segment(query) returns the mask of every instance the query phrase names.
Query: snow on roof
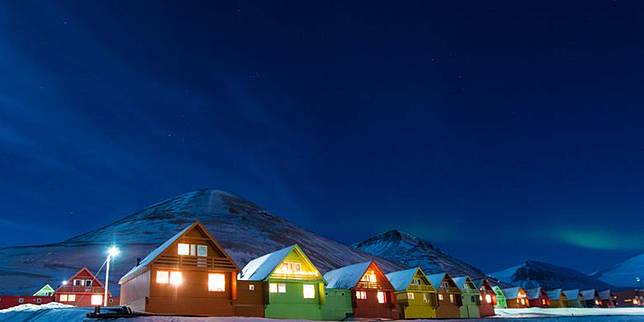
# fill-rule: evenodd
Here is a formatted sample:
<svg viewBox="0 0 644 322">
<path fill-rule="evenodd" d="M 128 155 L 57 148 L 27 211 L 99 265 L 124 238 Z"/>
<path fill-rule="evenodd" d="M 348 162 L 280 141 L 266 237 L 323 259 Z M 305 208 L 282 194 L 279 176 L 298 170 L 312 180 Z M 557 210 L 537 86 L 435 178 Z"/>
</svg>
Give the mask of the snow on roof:
<svg viewBox="0 0 644 322">
<path fill-rule="evenodd" d="M 539 288 L 534 288 L 525 290 L 527 295 L 529 299 L 539 299 L 541 295 L 541 287 L 537 287 Z"/>
<path fill-rule="evenodd" d="M 368 261 L 343 267 L 328 272 L 323 276 L 328 282 L 327 288 L 344 289 L 349 289 L 354 287 L 360 280 L 372 262 L 373 261 Z"/>
<path fill-rule="evenodd" d="M 610 300 L 611 298 L 612 293 L 610 289 L 609 289 L 599 292 L 599 295 L 602 300 Z"/>
<path fill-rule="evenodd" d="M 571 290 L 565 290 L 564 293 L 568 300 L 575 300 L 579 298 L 580 293 L 579 289 L 575 289 Z"/>
<path fill-rule="evenodd" d="M 459 289 L 463 289 L 468 281 L 472 283 L 473 285 L 473 283 L 470 277 L 468 276 L 461 276 L 459 277 L 453 278 L 454 281 Z"/>
<path fill-rule="evenodd" d="M 559 300 L 561 296 L 562 290 L 563 289 L 554 289 L 546 292 L 549 299 L 555 300 Z"/>
<path fill-rule="evenodd" d="M 133 268 L 122 277 L 118 282 L 121 283 L 130 278 L 134 276 L 145 268 L 155 259 L 167 248 L 184 234 L 192 227 L 197 223 L 193 223 L 182 230 L 166 241 L 158 247 L 149 253 L 144 259 L 140 261 L 139 265 L 138 265 Z"/>
<path fill-rule="evenodd" d="M 594 289 L 587 289 L 589 290 L 584 290 L 580 291 L 581 295 L 586 299 L 594 299 L 597 295 L 597 291 Z"/>
<path fill-rule="evenodd" d="M 239 280 L 246 280 L 261 281 L 266 280 L 275 269 L 286 257 L 291 251 L 298 247 L 296 244 L 291 246 L 287 247 L 262 256 L 252 260 L 243 268 L 239 274 Z"/>
<path fill-rule="evenodd" d="M 441 285 L 443 280 L 446 276 L 446 273 L 436 273 L 438 274 L 434 274 L 427 276 L 431 283 L 434 287 L 439 288 Z"/>
<path fill-rule="evenodd" d="M 408 286 L 412 280 L 419 268 L 413 268 L 411 269 L 403 270 L 390 273 L 386 275 L 392 285 L 396 291 L 401 291 L 406 290 Z"/>
<path fill-rule="evenodd" d="M 514 299 L 518 298 L 519 293 L 519 289 L 520 291 L 521 287 L 511 287 L 513 288 L 508 288 L 502 289 L 503 292 L 507 299 Z"/>
</svg>

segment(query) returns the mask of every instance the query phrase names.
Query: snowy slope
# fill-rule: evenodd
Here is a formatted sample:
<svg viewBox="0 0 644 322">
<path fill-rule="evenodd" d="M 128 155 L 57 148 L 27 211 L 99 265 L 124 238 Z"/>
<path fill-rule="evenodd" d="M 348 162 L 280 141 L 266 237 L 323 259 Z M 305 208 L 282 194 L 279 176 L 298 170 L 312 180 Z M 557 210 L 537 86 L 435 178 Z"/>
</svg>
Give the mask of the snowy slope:
<svg viewBox="0 0 644 322">
<path fill-rule="evenodd" d="M 642 287 L 644 284 L 644 254 L 640 254 L 640 255 L 633 257 L 606 270 L 597 273 L 592 276 L 594 276 L 605 282 L 616 286 L 625 287 Z M 638 276 L 641 280 L 640 284 L 634 279 Z"/>
<path fill-rule="evenodd" d="M 184 194 L 153 205 L 102 228 L 72 238 L 63 242 L 54 244 L 5 248 L 0 249 L 0 294 L 31 294 L 48 282 L 55 287 L 83 266 L 87 266 L 91 271 L 96 272 L 104 261 L 103 253 L 109 244 L 116 243 L 121 247 L 122 253 L 113 264 L 110 287 L 114 290 L 118 279 L 134 266 L 137 258 L 143 258 L 149 252 L 198 218 L 226 249 L 241 268 L 251 259 L 298 242 L 316 266 L 323 272 L 334 268 L 368 260 L 374 256 L 300 228 L 283 218 L 272 214 L 251 202 L 226 192 L 205 189 Z M 399 265 L 386 260 L 379 260 L 384 270 L 389 271 L 403 268 Z M 100 280 L 104 279 L 104 275 L 99 275 Z"/>
<path fill-rule="evenodd" d="M 495 273 L 489 274 L 494 278 L 519 287 L 528 288 L 543 287 L 547 289 L 557 288 L 570 289 L 574 288 L 587 289 L 591 288 L 600 289 L 604 289 L 611 288 L 611 286 L 597 279 L 575 270 L 546 263 L 535 261 L 527 261 L 521 265 L 515 266 Z"/>
<path fill-rule="evenodd" d="M 459 276 L 468 275 L 473 279 L 485 278 L 485 274 L 479 269 L 447 254 L 436 248 L 429 242 L 413 235 L 395 230 L 391 230 L 381 234 L 376 235 L 364 241 L 354 244 L 354 248 L 412 267 L 420 266 L 427 275 L 442 272 L 447 272 L 453 276 Z"/>
</svg>

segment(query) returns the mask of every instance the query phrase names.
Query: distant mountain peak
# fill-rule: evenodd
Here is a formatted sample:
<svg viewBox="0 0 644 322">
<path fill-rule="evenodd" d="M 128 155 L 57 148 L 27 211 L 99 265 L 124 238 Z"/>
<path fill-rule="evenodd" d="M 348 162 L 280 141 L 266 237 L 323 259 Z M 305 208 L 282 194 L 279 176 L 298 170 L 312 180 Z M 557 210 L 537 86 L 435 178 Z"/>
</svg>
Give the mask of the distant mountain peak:
<svg viewBox="0 0 644 322">
<path fill-rule="evenodd" d="M 544 287 L 549 289 L 554 288 L 563 288 L 567 289 L 574 288 L 596 288 L 601 289 L 610 288 L 611 286 L 597 279 L 570 268 L 559 266 L 541 261 L 527 260 L 523 264 L 515 266 L 490 274 L 494 278 L 506 283 L 527 288 Z"/>
<path fill-rule="evenodd" d="M 644 253 L 633 257 L 614 265 L 610 268 L 594 273 L 593 276 L 607 283 L 622 287 L 639 287 L 643 286 L 635 279 L 638 277 L 644 280 Z"/>
<path fill-rule="evenodd" d="M 398 230 L 394 229 L 373 236 L 361 242 L 355 243 L 353 247 L 359 248 L 363 247 L 367 245 L 372 245 L 377 243 L 388 242 L 393 243 L 402 244 L 401 247 L 412 248 L 416 247 L 426 249 L 430 249 L 440 251 L 435 248 L 430 242 L 412 234 Z"/>
<path fill-rule="evenodd" d="M 485 277 L 484 273 L 479 269 L 458 259 L 446 254 L 439 249 L 432 245 L 432 243 L 420 237 L 398 230 L 390 230 L 385 232 L 375 235 L 361 242 L 355 243 L 354 247 L 363 251 L 412 267 L 420 266 L 427 274 L 447 272 L 455 276 L 469 275 L 474 279 Z"/>
</svg>

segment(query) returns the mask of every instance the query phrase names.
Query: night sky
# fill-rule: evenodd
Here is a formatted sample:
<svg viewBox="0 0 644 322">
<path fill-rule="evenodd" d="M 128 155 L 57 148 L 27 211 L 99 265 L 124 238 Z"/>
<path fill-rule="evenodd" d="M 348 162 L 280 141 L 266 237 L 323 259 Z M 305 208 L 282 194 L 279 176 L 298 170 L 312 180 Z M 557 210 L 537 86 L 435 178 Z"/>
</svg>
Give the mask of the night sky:
<svg viewBox="0 0 644 322">
<path fill-rule="evenodd" d="M 394 227 L 426 238 L 447 251 L 491 273 L 532 258 L 591 272 L 644 252 L 644 3 L 636 1 L 507 1 L 387 1 L 289 1 L 234 1 L 175 3 L 163 1 L 79 1 L 56 3 L 43 1 L 1 1 L 0 12 L 0 247 L 55 242 L 103 226 L 152 203 L 206 186 L 238 194 L 306 228 L 348 244 Z"/>
</svg>

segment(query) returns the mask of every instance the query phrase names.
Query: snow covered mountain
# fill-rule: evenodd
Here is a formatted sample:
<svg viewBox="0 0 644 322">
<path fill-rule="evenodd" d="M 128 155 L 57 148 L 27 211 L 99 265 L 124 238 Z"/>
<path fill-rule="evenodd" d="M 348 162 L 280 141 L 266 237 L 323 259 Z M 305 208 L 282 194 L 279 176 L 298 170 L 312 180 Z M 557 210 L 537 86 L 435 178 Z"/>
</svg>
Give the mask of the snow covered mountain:
<svg viewBox="0 0 644 322">
<path fill-rule="evenodd" d="M 55 287 L 85 265 L 93 272 L 98 271 L 105 259 L 104 253 L 108 245 L 116 243 L 123 251 L 112 264 L 110 289 L 117 293 L 116 281 L 136 264 L 136 259 L 144 257 L 150 251 L 198 218 L 225 248 L 241 268 L 251 259 L 298 242 L 321 272 L 346 265 L 369 260 L 374 256 L 300 228 L 283 218 L 272 214 L 252 203 L 237 196 L 221 191 L 205 189 L 183 194 L 150 206 L 109 225 L 56 244 L 1 248 L 0 253 L 0 294 L 31 294 L 48 282 Z M 378 259 L 384 270 L 389 271 L 402 268 L 400 264 Z M 104 272 L 97 277 L 104 280 Z"/>
<path fill-rule="evenodd" d="M 575 270 L 542 262 L 534 261 L 527 261 L 521 265 L 515 266 L 495 273 L 489 274 L 493 277 L 507 283 L 525 288 L 543 287 L 547 289 L 559 288 L 568 289 L 578 288 L 583 289 L 588 289 L 592 288 L 599 289 L 604 289 L 611 288 L 611 285 Z"/>
<path fill-rule="evenodd" d="M 448 272 L 454 277 L 465 275 L 469 275 L 473 279 L 485 278 L 485 274 L 479 269 L 447 254 L 435 247 L 429 242 L 413 235 L 395 230 L 391 230 L 374 236 L 364 241 L 354 244 L 354 247 L 362 251 L 369 253 L 412 267 L 420 266 L 426 274 L 431 274 L 443 272 Z"/>
<path fill-rule="evenodd" d="M 644 284 L 644 254 L 640 254 L 640 255 L 633 257 L 610 268 L 593 274 L 593 276 L 607 283 L 621 287 L 642 287 Z M 640 282 L 635 281 L 638 276 L 640 278 Z"/>
</svg>

